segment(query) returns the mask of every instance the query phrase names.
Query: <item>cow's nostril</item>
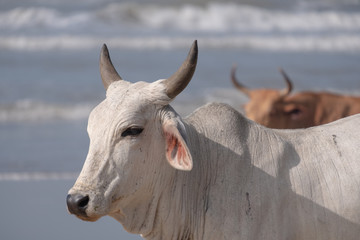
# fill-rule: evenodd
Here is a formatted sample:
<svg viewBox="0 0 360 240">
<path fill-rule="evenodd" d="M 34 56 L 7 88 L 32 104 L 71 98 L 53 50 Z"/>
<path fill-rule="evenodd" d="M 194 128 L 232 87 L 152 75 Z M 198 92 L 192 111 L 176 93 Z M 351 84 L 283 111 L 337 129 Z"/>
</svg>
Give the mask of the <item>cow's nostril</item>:
<svg viewBox="0 0 360 240">
<path fill-rule="evenodd" d="M 79 208 L 86 208 L 86 205 L 87 207 L 89 201 L 89 197 L 88 196 L 84 196 L 86 197 L 81 198 L 78 203 Z"/>
<path fill-rule="evenodd" d="M 86 216 L 86 210 L 89 200 L 89 196 L 84 196 L 80 194 L 70 194 L 68 195 L 67 196 L 67 204 L 69 212 L 76 215 Z"/>
</svg>

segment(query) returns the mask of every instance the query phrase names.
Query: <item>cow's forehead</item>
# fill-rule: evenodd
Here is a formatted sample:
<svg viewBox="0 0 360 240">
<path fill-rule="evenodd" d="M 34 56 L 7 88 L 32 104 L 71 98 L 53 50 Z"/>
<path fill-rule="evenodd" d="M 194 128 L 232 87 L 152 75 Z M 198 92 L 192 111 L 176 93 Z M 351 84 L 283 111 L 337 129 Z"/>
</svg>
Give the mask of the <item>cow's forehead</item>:
<svg viewBox="0 0 360 240">
<path fill-rule="evenodd" d="M 256 89 L 251 92 L 251 98 L 253 99 L 272 100 L 276 100 L 280 98 L 281 98 L 281 93 L 279 90 L 273 89 Z"/>
<path fill-rule="evenodd" d="M 165 91 L 165 86 L 162 79 L 151 83 L 143 82 L 130 83 L 125 81 L 116 81 L 110 85 L 107 91 L 107 99 L 111 105 L 122 105 L 126 104 L 137 105 L 141 105 L 151 103 L 162 103 L 167 104 L 170 100 Z"/>
<path fill-rule="evenodd" d="M 154 106 L 162 106 L 167 104 L 170 102 L 170 98 L 165 94 L 165 87 L 162 83 L 163 80 L 159 80 L 153 83 L 139 82 L 133 84 L 125 81 L 118 81 L 111 84 L 108 89 L 106 99 L 97 106 L 95 108 L 91 113 L 89 119 L 89 127 L 96 125 L 98 129 L 100 124 L 109 126 L 112 123 L 119 125 L 128 124 L 134 121 L 138 121 L 140 122 L 150 114 L 146 111 L 154 111 Z"/>
</svg>

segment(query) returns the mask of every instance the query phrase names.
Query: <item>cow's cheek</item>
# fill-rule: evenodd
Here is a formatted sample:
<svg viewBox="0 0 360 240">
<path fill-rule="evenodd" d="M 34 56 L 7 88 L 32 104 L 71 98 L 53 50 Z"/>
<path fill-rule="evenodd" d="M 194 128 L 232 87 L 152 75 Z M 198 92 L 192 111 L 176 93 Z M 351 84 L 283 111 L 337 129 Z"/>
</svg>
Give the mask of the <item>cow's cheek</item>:
<svg viewBox="0 0 360 240">
<path fill-rule="evenodd" d="M 117 151 L 114 152 L 113 158 L 114 160 L 111 174 L 112 176 L 108 176 L 111 180 L 107 186 L 103 186 L 106 188 L 105 197 L 106 199 L 110 199 L 109 206 L 109 210 L 110 214 L 117 212 L 122 205 L 127 203 L 131 199 L 138 196 L 138 193 L 142 191 L 148 191 L 150 187 L 148 185 L 153 177 L 151 173 L 156 172 L 156 165 L 157 151 L 165 148 L 159 141 L 160 136 L 157 136 L 157 140 L 144 138 L 137 141 L 123 143 L 116 147 Z"/>
<path fill-rule="evenodd" d="M 92 172 L 92 176 L 88 178 L 86 194 L 89 196 L 89 202 L 86 211 L 88 217 L 88 221 L 95 221 L 99 218 L 103 216 L 108 215 L 110 210 L 111 204 L 113 197 L 116 193 L 118 191 L 119 179 L 118 175 L 112 164 L 106 164 L 98 168 L 102 170 L 100 171 Z"/>
<path fill-rule="evenodd" d="M 123 151 L 114 152 L 114 161 L 111 165 L 111 169 L 104 178 L 108 178 L 107 182 L 103 182 L 98 188 L 104 190 L 104 200 L 107 201 L 108 209 L 110 212 L 123 200 L 128 198 L 128 196 L 133 195 L 137 190 L 140 185 L 143 178 L 143 174 L 140 174 L 140 168 L 139 163 L 137 159 L 138 156 L 132 151 L 128 151 L 128 154 L 124 154 Z"/>
</svg>

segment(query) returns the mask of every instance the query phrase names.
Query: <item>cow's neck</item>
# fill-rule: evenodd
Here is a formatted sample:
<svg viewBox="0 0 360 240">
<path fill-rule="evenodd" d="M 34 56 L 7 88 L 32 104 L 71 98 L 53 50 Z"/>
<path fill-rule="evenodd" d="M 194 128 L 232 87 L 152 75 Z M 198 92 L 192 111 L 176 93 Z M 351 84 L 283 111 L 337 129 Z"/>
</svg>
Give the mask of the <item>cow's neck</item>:
<svg viewBox="0 0 360 240">
<path fill-rule="evenodd" d="M 176 170 L 169 166 L 166 171 L 169 175 L 165 177 L 168 184 L 162 186 L 163 188 L 156 191 L 161 193 L 157 203 L 153 229 L 149 234 L 143 234 L 143 238 L 150 239 L 185 240 L 202 239 L 203 220 L 205 216 L 209 177 L 207 174 L 211 172 L 206 169 L 209 166 L 203 166 L 203 162 L 199 161 L 199 153 L 205 152 L 201 143 L 203 140 L 193 127 L 185 123 L 189 136 L 189 148 L 193 155 L 194 163 L 194 168 L 189 172 Z"/>
</svg>

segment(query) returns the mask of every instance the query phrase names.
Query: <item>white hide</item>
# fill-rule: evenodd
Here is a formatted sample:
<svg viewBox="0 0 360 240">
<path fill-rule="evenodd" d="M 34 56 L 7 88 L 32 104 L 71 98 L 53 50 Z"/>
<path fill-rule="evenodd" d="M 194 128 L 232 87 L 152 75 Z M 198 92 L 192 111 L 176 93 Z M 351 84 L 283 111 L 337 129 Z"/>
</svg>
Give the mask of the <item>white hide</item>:
<svg viewBox="0 0 360 240">
<path fill-rule="evenodd" d="M 114 82 L 109 86 L 106 99 L 95 108 L 89 118 L 88 131 L 90 138 L 89 152 L 83 168 L 70 194 L 77 193 L 90 196 L 86 211 L 87 217 L 80 217 L 85 220 L 94 221 L 107 214 L 119 221 L 127 231 L 142 235 L 145 239 L 212 240 L 238 239 L 297 240 L 312 239 L 320 240 L 359 239 L 360 229 L 360 114 L 326 125 L 303 130 L 270 130 L 247 119 L 225 104 L 210 104 L 202 107 L 183 120 L 168 104 L 170 100 L 165 94 L 162 80 L 152 83 L 139 83 L 133 84 L 123 81 Z M 144 129 L 138 136 L 121 137 L 122 132 L 132 126 L 140 127 Z"/>
</svg>

